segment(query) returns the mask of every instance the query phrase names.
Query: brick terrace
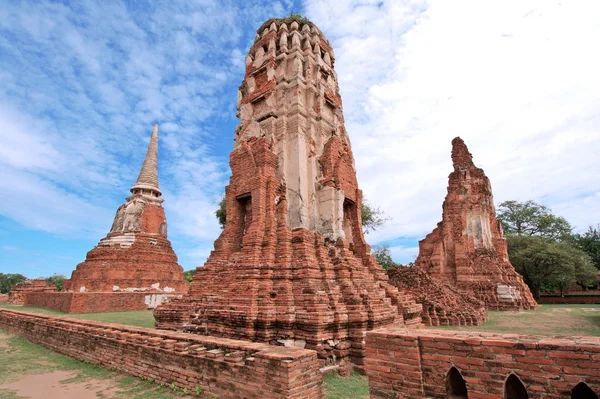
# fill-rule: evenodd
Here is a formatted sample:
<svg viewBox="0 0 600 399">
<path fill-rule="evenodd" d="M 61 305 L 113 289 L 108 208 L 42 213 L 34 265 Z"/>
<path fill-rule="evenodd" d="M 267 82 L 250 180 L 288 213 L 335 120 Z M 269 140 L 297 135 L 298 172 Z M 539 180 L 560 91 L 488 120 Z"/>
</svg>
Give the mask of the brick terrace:
<svg viewBox="0 0 600 399">
<path fill-rule="evenodd" d="M 414 330 L 389 328 L 368 332 L 367 339 L 366 366 L 372 399 L 401 398 L 405 399 L 440 398 L 486 398 L 491 399 L 514 398 L 526 398 L 525 393 L 532 399 L 585 398 L 597 398 L 591 391 L 600 392 L 600 337 L 577 337 L 565 339 L 507 334 L 454 332 L 441 330 Z"/>
</svg>

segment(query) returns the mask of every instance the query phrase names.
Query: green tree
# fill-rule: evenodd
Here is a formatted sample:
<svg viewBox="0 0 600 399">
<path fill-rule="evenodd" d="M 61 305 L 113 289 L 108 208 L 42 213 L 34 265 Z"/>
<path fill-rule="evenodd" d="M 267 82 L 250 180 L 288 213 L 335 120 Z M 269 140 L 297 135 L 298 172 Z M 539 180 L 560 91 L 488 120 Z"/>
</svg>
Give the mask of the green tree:
<svg viewBox="0 0 600 399">
<path fill-rule="evenodd" d="M 590 225 L 588 231 L 582 234 L 577 234 L 573 235 L 573 245 L 580 249 L 584 251 L 591 257 L 592 261 L 596 268 L 596 269 L 600 270 L 600 224 L 598 224 L 596 228 Z"/>
<path fill-rule="evenodd" d="M 530 200 L 525 202 L 513 201 L 506 201 L 501 203 L 498 208 L 498 219 L 501 221 L 505 234 L 510 234 L 530 236 L 539 236 L 556 240 L 565 239 L 571 235 L 572 228 L 568 221 L 562 217 L 554 215 L 548 207 L 536 203 Z"/>
<path fill-rule="evenodd" d="M 4 294 L 8 293 L 15 284 L 25 281 L 27 278 L 20 274 L 6 274 L 0 273 L 0 293 Z"/>
<path fill-rule="evenodd" d="M 507 235 L 507 240 L 510 260 L 517 271 L 523 276 L 524 280 L 529 286 L 535 298 L 538 300 L 542 291 L 548 291 L 558 288 L 564 289 L 575 282 L 587 282 L 595 279 L 595 272 L 588 254 L 564 242 L 557 242 L 543 237 L 530 235 L 514 235 Z"/>
<path fill-rule="evenodd" d="M 226 222 L 226 198 L 227 197 L 223 196 L 219 203 L 219 207 L 215 212 L 215 213 L 222 230 L 225 226 Z"/>
<path fill-rule="evenodd" d="M 376 208 L 369 204 L 365 197 L 363 198 L 361 210 L 363 231 L 366 235 L 370 232 L 374 231 L 381 227 L 384 223 L 391 218 L 386 217 L 383 211 L 381 211 L 379 207 Z"/>
<path fill-rule="evenodd" d="M 189 284 L 191 284 L 193 280 L 193 277 L 196 271 L 196 269 L 192 269 L 190 270 L 184 271 L 184 277 L 188 283 Z"/>
<path fill-rule="evenodd" d="M 397 263 L 393 261 L 390 250 L 388 245 L 382 244 L 384 245 L 374 246 L 372 249 L 372 254 L 376 259 L 379 264 L 385 269 L 383 270 L 388 270 L 393 267 L 398 267 L 403 265 Z"/>
<path fill-rule="evenodd" d="M 58 291 L 62 291 L 64 283 L 64 281 L 66 278 L 64 275 L 54 274 L 52 276 L 47 278 L 46 280 L 56 285 L 57 287 Z"/>
</svg>

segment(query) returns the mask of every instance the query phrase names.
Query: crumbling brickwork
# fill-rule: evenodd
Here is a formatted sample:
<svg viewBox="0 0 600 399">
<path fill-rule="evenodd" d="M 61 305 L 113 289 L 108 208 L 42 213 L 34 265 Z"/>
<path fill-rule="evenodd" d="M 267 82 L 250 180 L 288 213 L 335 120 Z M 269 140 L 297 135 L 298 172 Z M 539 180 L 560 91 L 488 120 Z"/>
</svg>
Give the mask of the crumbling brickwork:
<svg viewBox="0 0 600 399">
<path fill-rule="evenodd" d="M 488 315 L 483 302 L 464 293 L 442 281 L 438 281 L 416 266 L 410 267 L 394 267 L 388 270 L 389 281 L 400 290 L 410 293 L 417 303 L 423 304 L 423 311 L 421 315 L 423 323 L 429 326 L 445 326 L 450 325 L 459 326 L 480 325 L 487 321 Z"/>
<path fill-rule="evenodd" d="M 367 333 L 366 367 L 370 389 L 370 399 L 474 398 L 499 399 L 512 398 L 553 399 L 576 398 L 581 399 L 594 397 L 581 394 L 587 392 L 600 392 L 600 337 L 576 337 L 569 339 L 472 332 L 456 332 L 444 330 L 416 330 L 384 328 Z M 529 396 L 514 395 L 520 390 Z"/>
<path fill-rule="evenodd" d="M 296 348 L 285 348 L 222 338 L 208 337 L 106 323 L 87 321 L 0 309 L 0 328 L 60 353 L 82 360 L 116 369 L 158 383 L 169 385 L 195 392 L 198 386 L 205 398 L 258 399 L 324 399 L 322 378 L 315 352 Z"/>
<path fill-rule="evenodd" d="M 0 303 L 7 303 L 9 299 L 9 298 L 8 294 L 0 294 Z"/>
<path fill-rule="evenodd" d="M 435 278 L 444 281 L 485 302 L 487 310 L 508 310 L 531 309 L 537 305 L 528 287 L 509 261 L 506 242 L 503 236 L 502 226 L 496 217 L 490 181 L 481 169 L 474 165 L 471 155 L 462 139 L 458 137 L 452 141 L 452 158 L 454 170 L 449 177 L 448 193 L 444 202 L 442 220 L 434 230 L 424 239 L 419 242 L 419 255 L 415 264 Z"/>
<path fill-rule="evenodd" d="M 27 296 L 31 293 L 38 293 L 57 292 L 58 290 L 56 285 L 49 281 L 45 279 L 34 279 L 21 282 L 14 285 L 9 292 L 8 297 L 8 302 L 12 304 L 19 305 L 24 305 Z"/>
<path fill-rule="evenodd" d="M 362 192 L 358 188 L 349 138 L 345 130 L 332 47 L 315 25 L 288 20 L 268 20 L 259 30 L 258 36 L 247 57 L 245 78 L 239 90 L 238 107 L 240 122 L 235 133 L 234 151 L 230 154 L 231 178 L 226 190 L 226 224 L 206 264 L 197 269 L 188 297 L 158 307 L 155 313 L 157 327 L 315 349 L 324 364 L 335 361 L 346 371 L 349 357 L 358 368 L 362 365 L 366 330 L 394 323 L 401 325 L 420 325 L 421 307 L 408 295 L 388 283 L 386 274 L 373 258 L 363 236 L 361 221 Z"/>
</svg>

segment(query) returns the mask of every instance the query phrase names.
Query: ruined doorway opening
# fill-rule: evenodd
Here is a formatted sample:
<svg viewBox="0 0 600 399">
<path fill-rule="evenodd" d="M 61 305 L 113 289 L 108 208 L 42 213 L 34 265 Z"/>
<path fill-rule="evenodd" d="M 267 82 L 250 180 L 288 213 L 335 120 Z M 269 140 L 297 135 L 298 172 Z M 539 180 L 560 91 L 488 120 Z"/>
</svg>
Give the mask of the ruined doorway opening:
<svg viewBox="0 0 600 399">
<path fill-rule="evenodd" d="M 353 238 L 353 229 L 355 221 L 354 217 L 355 213 L 356 206 L 355 202 L 345 197 L 343 205 L 343 228 L 345 237 L 350 246 L 353 246 L 354 239 Z"/>
<path fill-rule="evenodd" d="M 571 399 L 598 399 L 598 395 L 592 391 L 592 390 L 586 383 L 582 382 L 581 382 L 575 386 L 571 393 Z"/>
<path fill-rule="evenodd" d="M 236 198 L 238 205 L 238 225 L 235 243 L 235 251 L 241 251 L 243 244 L 243 238 L 252 222 L 252 200 L 250 194 L 245 194 Z"/>
<path fill-rule="evenodd" d="M 510 374 L 505 383 L 504 392 L 504 399 L 529 399 L 528 394 L 525 387 L 519 378 L 514 374 Z"/>
<path fill-rule="evenodd" d="M 466 382 L 456 367 L 452 367 L 449 371 L 446 377 L 446 399 L 468 399 L 468 392 Z"/>
</svg>

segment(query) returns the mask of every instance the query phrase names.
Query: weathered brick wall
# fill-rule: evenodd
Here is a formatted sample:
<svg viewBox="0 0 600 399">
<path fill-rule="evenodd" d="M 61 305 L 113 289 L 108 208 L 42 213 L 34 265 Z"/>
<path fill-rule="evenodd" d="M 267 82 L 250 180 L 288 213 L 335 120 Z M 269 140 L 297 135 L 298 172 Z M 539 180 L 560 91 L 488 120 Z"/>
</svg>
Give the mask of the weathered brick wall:
<svg viewBox="0 0 600 399">
<path fill-rule="evenodd" d="M 148 309 L 144 301 L 146 293 L 114 293 L 110 292 L 88 293 L 50 292 L 36 292 L 24 296 L 24 306 L 39 307 L 56 310 L 68 313 L 92 313 L 118 311 L 139 310 Z"/>
<path fill-rule="evenodd" d="M 7 303 L 9 298 L 8 299 L 8 294 L 0 294 L 0 303 Z"/>
<path fill-rule="evenodd" d="M 0 309 L 0 328 L 66 355 L 110 367 L 137 376 L 142 376 L 157 383 L 174 384 L 180 388 L 187 388 L 194 393 L 196 387 L 201 387 L 206 397 L 233 398 L 258 398 L 262 399 L 281 398 L 297 398 L 316 399 L 324 397 L 322 378 L 318 366 L 316 352 L 302 349 L 277 347 L 261 344 L 207 336 L 202 336 L 72 319 L 65 317 L 57 317 Z"/>
<path fill-rule="evenodd" d="M 390 329 L 378 329 L 367 334 L 366 366 L 372 399 L 401 398 L 405 399 L 446 398 L 446 386 L 447 374 L 452 367 L 456 367 L 466 382 L 469 398 L 503 399 L 505 380 L 513 373 L 521 380 L 531 399 L 547 399 L 570 398 L 572 389 L 581 382 L 586 383 L 596 393 L 600 392 L 600 337 L 575 337 L 571 339 L 562 339 L 512 334 L 470 333 L 435 330 Z"/>
<path fill-rule="evenodd" d="M 49 281 L 44 279 L 36 279 L 34 280 L 27 280 L 17 284 L 12 287 L 8 295 L 8 302 L 12 304 L 19 305 L 23 305 L 25 301 L 26 296 L 30 293 L 34 293 L 57 292 L 57 286 Z"/>
<path fill-rule="evenodd" d="M 594 295 L 566 295 L 562 296 L 558 295 L 542 295 L 538 302 L 542 304 L 600 304 L 600 295 L 596 294 Z"/>
</svg>

